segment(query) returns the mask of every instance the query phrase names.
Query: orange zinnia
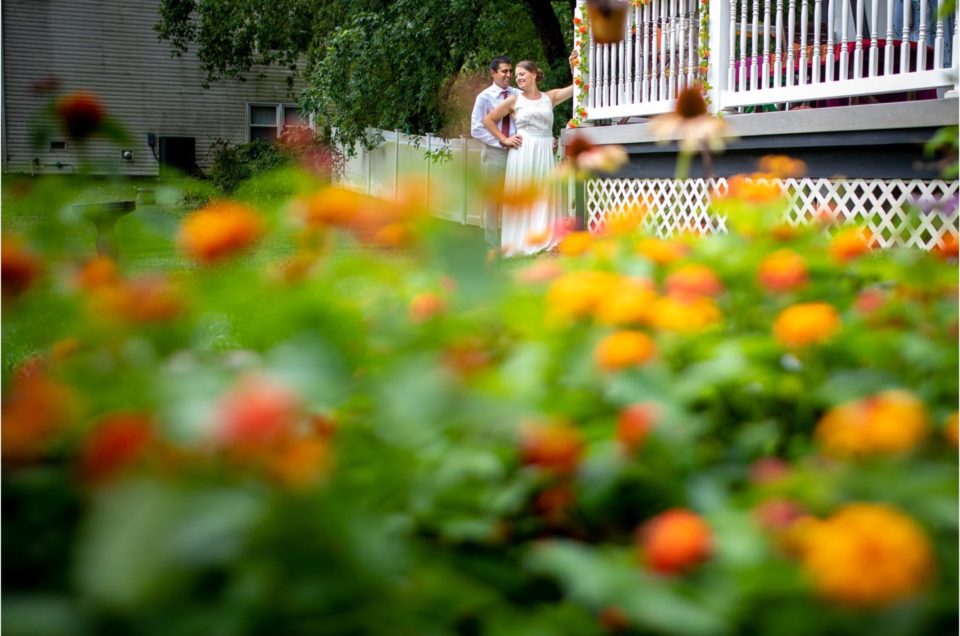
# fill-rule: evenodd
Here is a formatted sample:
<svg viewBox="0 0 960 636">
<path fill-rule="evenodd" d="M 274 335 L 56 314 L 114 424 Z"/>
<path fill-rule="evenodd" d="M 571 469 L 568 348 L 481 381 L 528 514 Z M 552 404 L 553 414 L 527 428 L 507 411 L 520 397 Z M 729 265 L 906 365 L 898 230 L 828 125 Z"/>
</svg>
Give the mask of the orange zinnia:
<svg viewBox="0 0 960 636">
<path fill-rule="evenodd" d="M 712 533 L 709 527 L 700 516 L 688 510 L 678 508 L 669 510 L 655 517 L 637 531 L 637 537 L 642 559 L 651 570 L 665 574 L 678 574 L 691 569 L 709 557 L 712 551 Z"/>
<path fill-rule="evenodd" d="M 652 339 L 646 333 L 630 330 L 624 330 L 612 334 L 601 340 L 594 350 L 594 361 L 599 368 L 608 371 L 616 371 L 645 363 L 652 359 L 656 352 L 656 347 Z"/>
<path fill-rule="evenodd" d="M 822 302 L 814 302 L 794 305 L 783 310 L 776 319 L 773 326 L 773 331 L 776 338 L 782 345 L 789 347 L 801 347 L 820 343 L 825 341 L 841 329 L 842 323 L 839 315 L 833 306 Z"/>
<path fill-rule="evenodd" d="M 182 248 L 194 259 L 205 264 L 216 262 L 254 244 L 263 233 L 263 224 L 257 213 L 251 208 L 243 204 L 232 202 L 214 202 L 188 216 L 181 227 L 179 238 Z"/>
</svg>

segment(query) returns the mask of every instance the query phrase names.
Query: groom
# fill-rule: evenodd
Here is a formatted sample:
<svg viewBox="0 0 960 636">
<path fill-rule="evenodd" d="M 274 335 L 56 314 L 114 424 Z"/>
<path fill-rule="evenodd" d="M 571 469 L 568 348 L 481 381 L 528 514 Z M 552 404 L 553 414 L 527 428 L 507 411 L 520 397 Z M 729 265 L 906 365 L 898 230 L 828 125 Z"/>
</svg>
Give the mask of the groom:
<svg viewBox="0 0 960 636">
<path fill-rule="evenodd" d="M 506 166 L 508 149 L 520 147 L 521 139 L 516 133 L 516 127 L 511 116 L 504 117 L 500 122 L 500 130 L 508 138 L 502 145 L 485 127 L 482 122 L 483 118 L 501 102 L 509 96 L 519 94 L 521 90 L 510 86 L 512 67 L 511 60 L 505 56 L 497 56 L 490 62 L 492 84 L 477 95 L 472 113 L 471 126 L 471 136 L 484 143 L 481 155 L 481 175 L 489 195 L 484 199 L 483 222 L 486 242 L 489 247 L 500 248 L 499 225 L 500 206 L 493 197 L 489 196 L 490 191 L 498 191 L 502 188 Z"/>
</svg>

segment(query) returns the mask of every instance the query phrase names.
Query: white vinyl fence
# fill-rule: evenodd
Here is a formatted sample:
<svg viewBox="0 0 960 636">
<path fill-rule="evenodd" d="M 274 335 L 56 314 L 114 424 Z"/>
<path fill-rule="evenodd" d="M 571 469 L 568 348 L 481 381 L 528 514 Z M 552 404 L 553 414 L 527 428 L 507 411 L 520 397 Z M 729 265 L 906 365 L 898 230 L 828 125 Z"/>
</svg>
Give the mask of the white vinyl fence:
<svg viewBox="0 0 960 636">
<path fill-rule="evenodd" d="M 430 135 L 420 137 L 393 131 L 379 131 L 384 141 L 370 152 L 357 146 L 357 153 L 346 163 L 343 181 L 348 187 L 388 200 L 396 196 L 398 187 L 406 177 L 424 178 L 428 187 L 431 212 L 437 217 L 467 225 L 482 226 L 481 185 L 479 180 L 482 143 L 471 138 L 446 139 Z M 563 188 L 564 209 L 570 208 L 568 188 Z M 436 161 L 428 159 L 428 153 L 440 154 L 444 157 Z"/>
</svg>

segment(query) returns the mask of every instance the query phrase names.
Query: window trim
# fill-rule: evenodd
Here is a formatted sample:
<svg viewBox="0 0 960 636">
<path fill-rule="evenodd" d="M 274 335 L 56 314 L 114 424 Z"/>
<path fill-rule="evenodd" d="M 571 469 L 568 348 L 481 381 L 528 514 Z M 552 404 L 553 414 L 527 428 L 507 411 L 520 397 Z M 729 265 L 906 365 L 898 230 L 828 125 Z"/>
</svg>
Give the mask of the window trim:
<svg viewBox="0 0 960 636">
<path fill-rule="evenodd" d="M 285 126 L 285 111 L 288 109 L 295 109 L 300 111 L 300 107 L 296 103 L 278 102 L 259 102 L 255 101 L 246 103 L 246 139 L 248 143 L 254 140 L 251 134 L 253 128 L 276 128 L 276 135 L 275 139 L 279 139 Z M 275 114 L 275 122 L 272 126 L 264 124 L 253 124 L 252 112 L 255 107 L 264 108 L 270 107 L 274 108 Z M 309 128 L 313 128 L 312 116 L 306 124 Z"/>
</svg>

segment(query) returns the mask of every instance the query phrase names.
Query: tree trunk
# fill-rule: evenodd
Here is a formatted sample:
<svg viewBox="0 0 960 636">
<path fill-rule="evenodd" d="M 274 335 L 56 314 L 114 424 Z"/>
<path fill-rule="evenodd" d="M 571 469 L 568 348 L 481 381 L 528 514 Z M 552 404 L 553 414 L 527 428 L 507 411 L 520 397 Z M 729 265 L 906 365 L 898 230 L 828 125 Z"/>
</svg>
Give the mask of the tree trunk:
<svg viewBox="0 0 960 636">
<path fill-rule="evenodd" d="M 569 53 L 568 43 L 564 39 L 560 23 L 550 0 L 523 0 L 525 4 L 542 44 L 548 63 L 552 68 L 557 67 L 564 68 L 566 77 L 571 78 L 567 61 Z"/>
</svg>

